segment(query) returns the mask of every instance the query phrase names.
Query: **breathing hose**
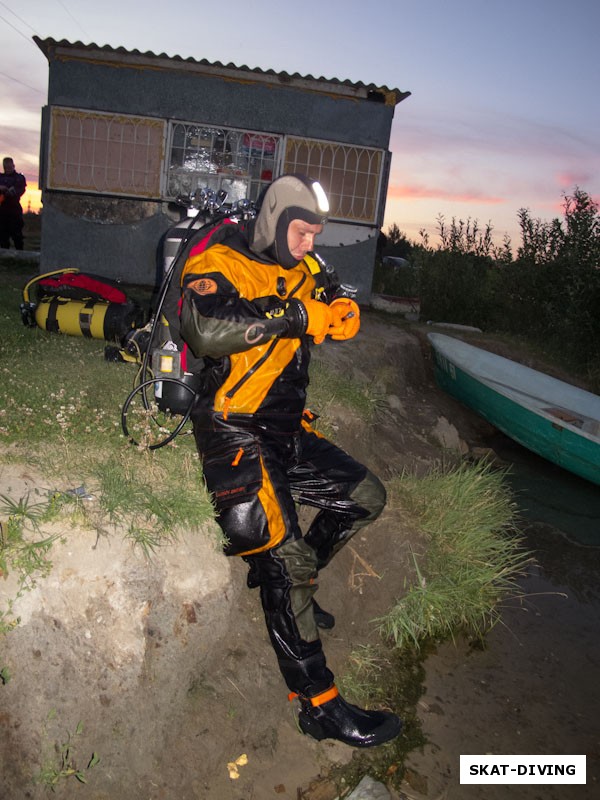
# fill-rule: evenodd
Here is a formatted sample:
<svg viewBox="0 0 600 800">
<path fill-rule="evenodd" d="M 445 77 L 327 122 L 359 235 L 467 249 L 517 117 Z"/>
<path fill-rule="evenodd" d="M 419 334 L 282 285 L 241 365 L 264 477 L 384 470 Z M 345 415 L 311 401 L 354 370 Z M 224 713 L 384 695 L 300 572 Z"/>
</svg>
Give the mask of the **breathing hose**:
<svg viewBox="0 0 600 800">
<path fill-rule="evenodd" d="M 186 383 L 176 378 L 162 376 L 158 379 L 153 377 L 146 379 L 145 375 L 152 375 L 150 361 L 153 344 L 161 317 L 162 309 L 174 275 L 191 239 L 196 236 L 205 232 L 227 218 L 231 219 L 239 215 L 243 217 L 253 214 L 253 205 L 247 201 L 242 201 L 237 211 L 230 209 L 216 213 L 214 204 L 210 205 L 210 199 L 203 211 L 211 216 L 199 229 L 194 227 L 198 217 L 192 217 L 188 226 L 186 235 L 182 237 L 175 256 L 163 278 L 159 291 L 156 307 L 151 323 L 148 342 L 143 355 L 140 369 L 137 374 L 142 380 L 127 397 L 121 411 L 121 429 L 133 445 L 140 445 L 131 435 L 127 423 L 127 415 L 130 407 L 137 394 L 141 393 L 144 408 L 157 426 L 161 427 L 151 412 L 151 406 L 146 393 L 150 386 L 154 386 L 159 382 L 172 383 L 184 388 L 191 396 L 189 405 L 181 420 L 172 432 L 162 440 L 155 444 L 149 445 L 148 449 L 155 450 L 168 444 L 179 434 L 189 419 L 197 392 Z M 220 200 L 225 198 L 221 195 Z"/>
</svg>

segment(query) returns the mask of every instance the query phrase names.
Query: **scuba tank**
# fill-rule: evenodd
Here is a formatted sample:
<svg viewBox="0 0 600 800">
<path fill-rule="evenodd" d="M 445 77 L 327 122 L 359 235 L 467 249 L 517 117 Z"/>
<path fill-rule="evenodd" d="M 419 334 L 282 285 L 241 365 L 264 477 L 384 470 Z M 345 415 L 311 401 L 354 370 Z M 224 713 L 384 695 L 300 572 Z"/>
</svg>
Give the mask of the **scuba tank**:
<svg viewBox="0 0 600 800">
<path fill-rule="evenodd" d="M 194 231 L 204 227 L 222 208 L 227 195 L 225 191 L 215 193 L 210 190 L 204 189 L 188 196 L 181 195 L 176 198 L 175 204 L 185 209 L 186 215 L 181 221 L 168 230 L 163 240 L 162 253 L 162 280 L 168 274 L 176 258 L 190 238 L 190 234 Z"/>
<path fill-rule="evenodd" d="M 140 396 L 145 410 L 159 428 L 165 429 L 153 415 L 152 407 L 166 415 L 181 415 L 182 418 L 173 431 L 160 441 L 147 447 L 152 451 L 172 441 L 188 421 L 196 396 L 201 389 L 203 360 L 195 358 L 179 334 L 179 303 L 181 296 L 181 272 L 192 248 L 207 249 L 224 226 L 250 219 L 255 215 L 254 203 L 242 199 L 229 206 L 224 204 L 227 193 L 203 189 L 188 198 L 178 198 L 178 203 L 187 207 L 187 217 L 167 231 L 162 244 L 162 263 L 163 275 L 155 311 L 148 325 L 141 331 L 133 331 L 126 337 L 118 354 L 120 360 L 135 360 L 141 362 L 137 384 L 124 403 L 121 414 L 121 425 L 123 432 L 133 444 L 139 444 L 130 433 L 127 418 L 132 403 Z"/>
<path fill-rule="evenodd" d="M 141 363 L 136 385 L 125 401 L 121 414 L 121 429 L 133 445 L 140 445 L 135 437 L 147 439 L 146 433 L 132 435 L 133 425 L 128 422 L 128 416 L 133 404 L 141 398 L 143 418 L 152 420 L 163 438 L 157 442 L 145 445 L 150 451 L 171 443 L 189 420 L 197 396 L 202 390 L 204 360 L 194 357 L 181 337 L 179 330 L 179 306 L 181 298 L 181 273 L 190 253 L 202 252 L 219 241 L 224 241 L 231 232 L 231 226 L 253 219 L 257 210 L 251 201 L 241 200 L 231 205 L 224 205 L 226 192 L 201 191 L 190 199 L 178 199 L 181 205 L 187 206 L 187 217 L 169 230 L 163 238 L 162 257 L 163 276 L 153 317 L 144 329 L 128 333 L 116 355 L 116 360 L 134 361 Z M 328 303 L 337 297 L 353 297 L 356 293 L 355 287 L 339 284 L 334 269 L 314 252 L 306 260 L 312 273 L 321 277 L 321 285 L 317 290 Z M 181 415 L 181 419 L 169 434 L 161 416 Z M 115 360 L 115 349 L 111 348 L 111 360 Z"/>
<path fill-rule="evenodd" d="M 82 273 L 77 269 L 69 268 L 39 275 L 28 281 L 23 290 L 23 301 L 20 306 L 22 321 L 28 327 L 38 327 L 48 332 L 102 339 L 109 341 L 120 341 L 128 332 L 143 324 L 143 313 L 139 305 L 125 294 L 116 283 L 98 276 Z M 35 287 L 36 300 L 32 300 L 31 288 Z"/>
<path fill-rule="evenodd" d="M 135 327 L 138 321 L 137 316 L 131 309 L 95 299 L 77 301 L 59 297 L 43 297 L 38 301 L 34 314 L 35 322 L 41 328 L 49 332 L 102 339 L 109 341 L 119 341 L 126 331 Z"/>
</svg>

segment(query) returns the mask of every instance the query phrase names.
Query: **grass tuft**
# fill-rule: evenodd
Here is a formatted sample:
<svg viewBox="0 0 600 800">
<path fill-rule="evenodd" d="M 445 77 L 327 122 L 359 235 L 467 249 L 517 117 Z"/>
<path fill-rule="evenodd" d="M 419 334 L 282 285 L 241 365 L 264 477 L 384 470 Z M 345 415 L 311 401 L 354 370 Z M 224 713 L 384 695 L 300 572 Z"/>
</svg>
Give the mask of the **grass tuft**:
<svg viewBox="0 0 600 800">
<path fill-rule="evenodd" d="M 383 416 L 387 411 L 387 397 L 384 385 L 380 382 L 359 382 L 352 376 L 334 373 L 322 362 L 315 359 L 311 364 L 311 368 L 308 401 L 309 405 L 321 409 L 326 409 L 333 403 L 338 403 L 356 414 L 364 422 L 372 424 Z"/>
<path fill-rule="evenodd" d="M 474 465 L 464 463 L 450 469 L 435 468 L 427 477 L 419 478 L 405 474 L 394 480 L 390 488 L 390 504 L 400 504 L 426 536 L 426 555 L 419 558 L 413 552 L 413 580 L 406 594 L 377 622 L 381 633 L 400 647 L 411 645 L 418 648 L 426 641 L 453 638 L 460 632 L 481 639 L 496 623 L 500 617 L 499 606 L 505 598 L 520 594 L 518 579 L 530 559 L 515 531 L 516 508 L 505 482 L 505 473 L 493 469 L 487 462 Z"/>
<path fill-rule="evenodd" d="M 16 586 L 14 598 L 4 594 L 0 608 L 0 634 L 6 633 L 18 625 L 19 619 L 13 616 L 13 608 L 16 600 L 35 587 L 38 579 L 47 576 L 53 566 L 48 556 L 54 541 L 59 538 L 59 534 L 45 535 L 40 530 L 41 523 L 52 519 L 57 515 L 59 506 L 53 498 L 48 498 L 47 502 L 31 502 L 29 494 L 16 501 L 5 495 L 0 495 L 0 578 L 6 579 L 11 573 L 16 576 Z"/>
</svg>

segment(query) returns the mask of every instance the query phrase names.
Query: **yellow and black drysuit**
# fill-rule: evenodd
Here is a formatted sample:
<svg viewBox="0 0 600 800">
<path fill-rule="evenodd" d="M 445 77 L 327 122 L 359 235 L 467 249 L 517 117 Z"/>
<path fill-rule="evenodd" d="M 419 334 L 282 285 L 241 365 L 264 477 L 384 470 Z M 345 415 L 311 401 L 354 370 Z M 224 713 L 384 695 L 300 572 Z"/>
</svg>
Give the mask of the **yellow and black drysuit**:
<svg viewBox="0 0 600 800">
<path fill-rule="evenodd" d="M 385 504 L 385 487 L 367 468 L 313 430 L 305 406 L 311 339 L 318 343 L 328 334 L 335 338 L 351 338 L 358 329 L 359 308 L 352 300 L 337 298 L 330 272 L 308 254 L 298 263 L 296 241 L 290 231 L 298 232 L 296 220 L 314 227 L 323 224 L 328 202 L 320 185 L 303 176 L 289 175 L 276 179 L 267 190 L 246 238 L 234 225 L 224 227 L 212 247 L 192 249 L 181 273 L 180 334 L 195 356 L 203 358 L 202 385 L 192 415 L 196 442 L 202 458 L 206 484 L 214 499 L 218 521 L 226 538 L 225 554 L 242 556 L 249 565 L 248 586 L 259 586 L 268 632 L 283 676 L 291 692 L 301 698 L 300 729 L 317 739 L 334 738 L 356 747 L 375 746 L 399 734 L 402 722 L 389 711 L 365 711 L 346 702 L 336 689 L 321 646 L 315 614 L 323 614 L 313 599 L 318 573 L 349 538 L 380 514 Z M 319 510 L 304 536 L 299 524 L 295 503 L 310 505 Z"/>
<path fill-rule="evenodd" d="M 206 484 L 214 499 L 218 521 L 227 540 L 225 554 L 242 556 L 250 565 L 249 585 L 259 585 L 266 623 L 281 671 L 291 691 L 311 698 L 330 687 L 334 678 L 326 666 L 313 614 L 312 600 L 318 572 L 356 531 L 379 515 L 385 504 L 385 489 L 379 480 L 362 465 L 313 430 L 305 406 L 310 351 L 309 335 L 295 335 L 285 315 L 292 302 L 313 299 L 323 290 L 324 276 L 318 262 L 309 256 L 292 270 L 261 261 L 245 247 L 236 231 L 229 240 L 188 259 L 183 271 L 181 334 L 195 355 L 204 357 L 203 387 L 192 417 L 196 442 L 202 458 Z M 320 509 L 306 535 L 302 534 L 296 512 L 296 501 Z"/>
</svg>

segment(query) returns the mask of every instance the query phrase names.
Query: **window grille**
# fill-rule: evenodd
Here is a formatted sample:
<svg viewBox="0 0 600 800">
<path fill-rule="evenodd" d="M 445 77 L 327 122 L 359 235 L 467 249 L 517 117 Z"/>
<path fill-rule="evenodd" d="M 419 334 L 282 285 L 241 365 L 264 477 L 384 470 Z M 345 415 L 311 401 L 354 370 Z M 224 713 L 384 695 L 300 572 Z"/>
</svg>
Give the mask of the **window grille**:
<svg viewBox="0 0 600 800">
<path fill-rule="evenodd" d="M 271 134 L 180 122 L 170 122 L 169 149 L 170 156 L 166 186 L 167 197 L 172 199 L 180 195 L 189 195 L 198 189 L 207 188 L 227 191 L 229 203 L 242 198 L 256 200 L 264 186 L 268 185 L 276 174 L 276 166 L 279 153 L 281 137 Z"/>
<path fill-rule="evenodd" d="M 176 121 L 169 122 L 154 118 L 89 111 L 55 106 L 51 110 L 51 128 L 47 188 L 169 200 L 190 194 L 201 188 L 226 191 L 229 203 L 245 197 L 256 201 L 264 187 L 280 174 L 300 171 L 320 181 L 329 197 L 331 219 L 371 225 L 378 225 L 381 189 L 387 164 L 385 150 L 319 140 Z"/>
<path fill-rule="evenodd" d="M 166 131 L 166 122 L 152 118 L 95 112 L 53 106 L 51 116 L 50 152 L 48 182 L 49 188 L 150 198 L 159 198 L 161 194 L 160 184 Z"/>
<path fill-rule="evenodd" d="M 330 217 L 342 220 L 362 223 L 377 224 L 380 192 L 384 162 L 384 150 L 304 138 L 288 137 L 286 145 L 284 172 L 301 172 L 319 181 L 327 193 L 330 205 Z"/>
</svg>

